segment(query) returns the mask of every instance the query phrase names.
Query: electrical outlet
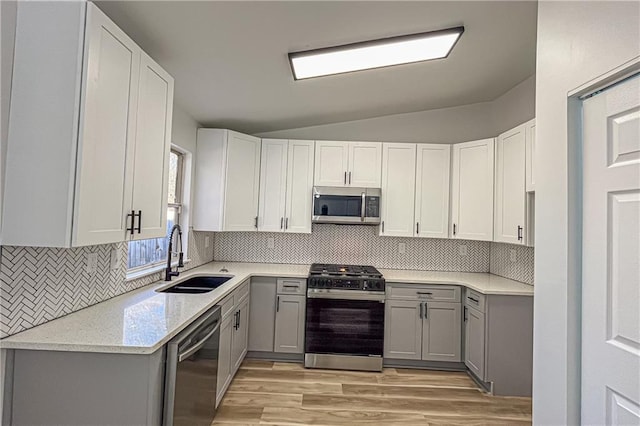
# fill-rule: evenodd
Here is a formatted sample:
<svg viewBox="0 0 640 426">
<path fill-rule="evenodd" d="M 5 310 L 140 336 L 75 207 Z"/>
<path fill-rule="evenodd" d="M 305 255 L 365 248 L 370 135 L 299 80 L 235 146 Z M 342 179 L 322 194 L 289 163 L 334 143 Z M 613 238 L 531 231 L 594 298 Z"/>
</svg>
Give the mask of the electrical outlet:
<svg viewBox="0 0 640 426">
<path fill-rule="evenodd" d="M 118 269 L 120 265 L 120 251 L 117 249 L 112 249 L 110 255 L 110 267 L 113 271 L 114 270 Z"/>
<path fill-rule="evenodd" d="M 90 253 L 87 255 L 85 271 L 90 274 L 96 273 L 97 269 L 98 258 L 98 254 L 96 253 Z"/>
<path fill-rule="evenodd" d="M 210 238 L 209 236 L 205 236 L 205 248 L 209 248 L 210 244 Z"/>
<path fill-rule="evenodd" d="M 401 242 L 401 243 L 398 244 L 398 252 L 401 254 L 405 254 L 406 252 L 406 243 Z"/>
<path fill-rule="evenodd" d="M 514 249 L 510 249 L 509 252 L 509 257 L 511 262 L 515 262 L 517 261 L 517 257 L 516 250 Z"/>
<path fill-rule="evenodd" d="M 273 237 L 269 237 L 268 239 L 267 237 L 267 248 L 270 249 L 274 249 L 275 245 L 275 242 Z"/>
<path fill-rule="evenodd" d="M 467 256 L 468 254 L 467 245 L 459 245 L 459 255 L 462 256 Z"/>
</svg>

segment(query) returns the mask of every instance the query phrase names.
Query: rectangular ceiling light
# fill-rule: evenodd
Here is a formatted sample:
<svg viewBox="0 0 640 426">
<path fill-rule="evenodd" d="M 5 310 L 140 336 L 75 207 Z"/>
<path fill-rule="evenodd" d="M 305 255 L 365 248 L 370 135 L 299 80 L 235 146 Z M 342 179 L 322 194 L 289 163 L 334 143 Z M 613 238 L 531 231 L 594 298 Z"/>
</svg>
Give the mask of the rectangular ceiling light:
<svg viewBox="0 0 640 426">
<path fill-rule="evenodd" d="M 306 51 L 289 53 L 289 58 L 294 76 L 296 80 L 390 66 L 443 58 L 447 57 L 461 35 L 464 31 L 464 26 L 443 30 L 388 38 Z"/>
</svg>

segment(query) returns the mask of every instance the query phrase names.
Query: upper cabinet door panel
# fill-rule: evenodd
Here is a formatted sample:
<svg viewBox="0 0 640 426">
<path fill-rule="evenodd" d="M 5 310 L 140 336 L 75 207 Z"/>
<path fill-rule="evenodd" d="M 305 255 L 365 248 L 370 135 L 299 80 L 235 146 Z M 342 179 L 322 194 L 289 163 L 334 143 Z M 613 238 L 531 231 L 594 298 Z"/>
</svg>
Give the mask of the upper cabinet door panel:
<svg viewBox="0 0 640 426">
<path fill-rule="evenodd" d="M 349 142 L 349 167 L 347 179 L 347 185 L 355 187 L 366 187 L 379 188 L 381 184 L 382 150 L 382 143 L 374 142 Z"/>
<path fill-rule="evenodd" d="M 496 168 L 495 191 L 496 200 L 495 207 L 494 241 L 518 244 L 524 244 L 525 226 L 525 126 L 523 125 L 498 137 L 496 153 Z"/>
<path fill-rule="evenodd" d="M 73 245 L 78 246 L 118 242 L 124 239 L 127 222 L 126 211 L 130 208 L 132 182 L 134 137 L 139 75 L 140 51 L 133 41 L 96 7 L 88 2 L 85 48 L 85 64 L 84 87 L 81 102 L 80 137 L 77 163 Z"/>
<path fill-rule="evenodd" d="M 348 174 L 348 146 L 346 142 L 332 141 L 317 141 L 315 148 L 315 163 L 314 186 L 346 186 Z"/>
<path fill-rule="evenodd" d="M 135 232 L 132 239 L 144 239 L 162 237 L 167 233 L 167 228 L 168 159 L 170 150 L 173 100 L 173 78 L 169 75 L 147 55 L 142 52 L 140 66 L 140 78 L 137 113 L 134 167 L 133 198 L 132 209 L 143 214 L 139 220 L 140 232 Z"/>
<path fill-rule="evenodd" d="M 451 149 L 450 145 L 424 144 L 417 144 L 416 178 L 415 216 L 417 236 L 421 237 L 448 238 L 449 209 L 450 175 L 450 155 Z"/>
<path fill-rule="evenodd" d="M 314 141 L 290 140 L 288 145 L 287 188 L 286 203 L 285 226 L 285 232 L 302 233 L 311 233 L 312 199 L 314 156 Z"/>
<path fill-rule="evenodd" d="M 525 123 L 526 129 L 525 140 L 526 138 L 526 191 L 529 192 L 535 191 L 535 170 L 536 134 L 536 129 L 535 118 L 527 123 Z"/>
<path fill-rule="evenodd" d="M 287 164 L 288 144 L 288 140 L 270 139 L 263 139 L 262 143 L 261 156 L 260 188 L 258 222 L 258 230 L 268 232 L 282 232 L 284 228 L 285 204 L 285 198 L 287 174 Z"/>
<path fill-rule="evenodd" d="M 224 201 L 224 231 L 255 231 L 258 208 L 260 161 L 261 140 L 255 137 L 229 131 L 228 136 L 226 171 L 226 187 Z"/>
<path fill-rule="evenodd" d="M 416 144 L 386 143 L 383 146 L 383 170 L 382 174 L 381 217 L 382 223 L 380 229 L 382 236 L 400 236 L 409 237 L 414 235 L 414 206 L 415 182 Z"/>
<path fill-rule="evenodd" d="M 494 153 L 495 139 L 490 139 L 476 141 L 453 145 L 452 220 L 452 234 L 454 238 L 491 241 L 493 237 L 493 200 L 494 178 Z"/>
</svg>

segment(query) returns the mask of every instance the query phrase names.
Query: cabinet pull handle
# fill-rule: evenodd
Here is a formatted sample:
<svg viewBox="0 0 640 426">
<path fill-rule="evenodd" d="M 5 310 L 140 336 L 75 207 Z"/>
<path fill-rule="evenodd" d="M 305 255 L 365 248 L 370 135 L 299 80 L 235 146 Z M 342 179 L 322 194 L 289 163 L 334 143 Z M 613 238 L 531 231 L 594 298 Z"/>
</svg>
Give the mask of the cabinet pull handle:
<svg viewBox="0 0 640 426">
<path fill-rule="evenodd" d="M 240 328 L 241 322 L 241 310 L 242 309 L 238 310 L 238 329 Z"/>
<path fill-rule="evenodd" d="M 289 229 L 288 228 L 288 218 L 289 217 L 285 218 L 285 230 Z"/>
<path fill-rule="evenodd" d="M 384 223 L 386 222 L 382 221 L 381 225 L 382 229 L 381 228 L 382 232 L 383 234 L 384 232 Z"/>
<path fill-rule="evenodd" d="M 428 295 L 430 296 L 434 293 L 430 292 L 417 292 L 418 295 Z"/>
<path fill-rule="evenodd" d="M 454 222 L 453 227 L 453 234 L 455 237 L 456 233 L 456 225 Z"/>
<path fill-rule="evenodd" d="M 474 298 L 472 297 L 468 297 L 468 299 L 476 303 L 477 304 L 479 303 L 479 299 Z"/>
<path fill-rule="evenodd" d="M 258 226 L 258 216 L 256 216 L 254 220 L 254 226 L 257 230 Z"/>
<path fill-rule="evenodd" d="M 283 216 L 282 218 L 281 216 L 280 229 L 283 229 L 284 225 L 283 226 L 284 220 Z"/>
<path fill-rule="evenodd" d="M 523 237 L 522 235 L 523 227 L 519 226 L 517 228 L 517 237 L 518 241 L 522 241 Z"/>
<path fill-rule="evenodd" d="M 238 318 L 238 314 L 237 310 L 234 314 L 234 323 L 233 327 L 236 331 L 237 329 Z"/>
<path fill-rule="evenodd" d="M 467 308 L 465 305 L 463 308 L 463 321 L 466 322 L 467 322 L 468 317 L 467 316 Z"/>
<path fill-rule="evenodd" d="M 428 307 L 427 302 L 424 302 L 424 319 L 428 319 Z"/>
<path fill-rule="evenodd" d="M 418 236 L 419 232 L 419 223 L 416 223 L 416 233 Z"/>
<path fill-rule="evenodd" d="M 140 209 L 138 212 L 138 224 L 137 231 L 139 235 L 141 232 L 142 215 L 142 211 Z"/>
<path fill-rule="evenodd" d="M 135 212 L 133 209 L 130 214 L 129 212 L 127 215 L 127 218 L 131 218 L 131 225 L 126 230 L 132 235 L 134 234 L 135 228 Z"/>
<path fill-rule="evenodd" d="M 299 287 L 299 285 L 289 285 L 283 284 L 283 288 L 293 288 L 298 289 Z"/>
<path fill-rule="evenodd" d="M 280 298 L 280 296 L 277 296 L 277 301 L 276 312 L 279 312 Z"/>
<path fill-rule="evenodd" d="M 423 312 L 423 307 L 422 303 L 419 304 L 420 310 L 419 316 L 421 320 L 422 319 L 424 315 Z"/>
<path fill-rule="evenodd" d="M 349 178 L 348 181 L 350 185 L 351 183 L 351 172 L 349 172 Z"/>
</svg>

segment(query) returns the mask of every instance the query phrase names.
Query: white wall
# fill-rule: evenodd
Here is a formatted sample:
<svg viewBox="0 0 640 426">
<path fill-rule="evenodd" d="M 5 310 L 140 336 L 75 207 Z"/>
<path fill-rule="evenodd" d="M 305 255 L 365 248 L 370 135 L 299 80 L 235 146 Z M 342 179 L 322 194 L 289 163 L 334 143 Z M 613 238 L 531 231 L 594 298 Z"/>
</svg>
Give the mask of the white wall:
<svg viewBox="0 0 640 426">
<path fill-rule="evenodd" d="M 532 76 L 493 101 L 455 107 L 392 115 L 368 119 L 262 133 L 257 135 L 262 137 L 336 140 L 365 140 L 403 142 L 449 143 L 462 142 L 496 136 L 500 133 L 533 118 L 535 111 L 535 76 Z"/>
<path fill-rule="evenodd" d="M 568 101 L 567 94 L 574 89 L 631 60 L 640 56 L 640 2 L 577 1 L 573 2 L 540 1 L 538 13 L 536 118 L 537 128 L 536 237 L 534 320 L 534 342 L 533 423 L 543 425 L 571 425 L 580 423 L 580 300 L 579 265 L 576 261 L 579 256 L 580 223 L 572 211 L 579 207 L 579 187 L 573 175 L 573 168 L 580 165 L 573 158 L 577 144 L 575 140 L 569 140 Z"/>
</svg>

